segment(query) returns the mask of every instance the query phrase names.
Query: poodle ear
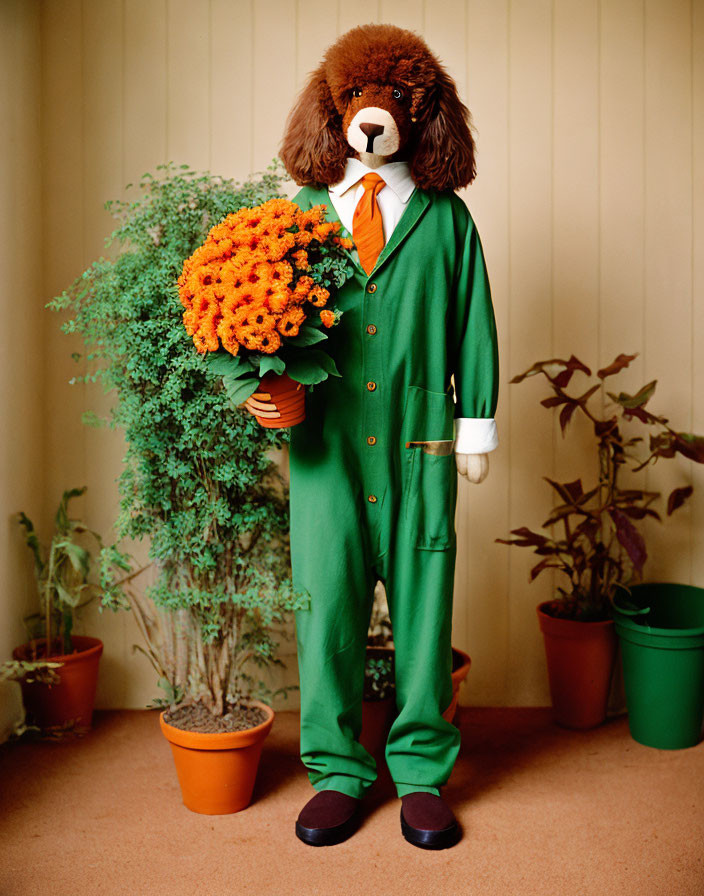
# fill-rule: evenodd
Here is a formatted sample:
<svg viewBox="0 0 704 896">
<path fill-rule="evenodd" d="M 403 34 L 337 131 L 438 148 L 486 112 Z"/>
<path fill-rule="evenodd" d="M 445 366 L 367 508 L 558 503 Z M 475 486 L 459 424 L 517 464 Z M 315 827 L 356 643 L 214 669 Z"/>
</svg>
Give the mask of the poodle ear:
<svg viewBox="0 0 704 896">
<path fill-rule="evenodd" d="M 439 65 L 436 72 L 436 82 L 425 110 L 419 116 L 420 131 L 411 163 L 412 177 L 422 189 L 457 190 L 471 183 L 476 174 L 475 161 L 475 146 L 470 127 L 471 121 L 468 109 L 460 100 L 453 80 Z"/>
<path fill-rule="evenodd" d="M 280 157 L 292 179 L 299 185 L 327 186 L 342 180 L 349 148 L 343 136 L 340 116 L 335 107 L 325 74 L 325 67 L 323 63 L 310 76 L 289 114 L 281 144 Z"/>
</svg>

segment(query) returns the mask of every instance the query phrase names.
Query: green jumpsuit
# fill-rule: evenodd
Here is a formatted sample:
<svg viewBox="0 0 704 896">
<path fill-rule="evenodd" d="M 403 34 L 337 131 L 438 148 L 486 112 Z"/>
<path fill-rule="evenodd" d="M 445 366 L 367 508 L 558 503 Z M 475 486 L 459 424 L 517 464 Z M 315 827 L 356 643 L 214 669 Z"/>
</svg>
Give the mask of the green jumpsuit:
<svg viewBox="0 0 704 896">
<path fill-rule="evenodd" d="M 453 439 L 453 417 L 494 418 L 498 392 L 498 357 L 495 321 L 480 239 L 465 203 L 455 194 L 416 189 L 369 276 L 363 270 L 353 249 L 354 274 L 338 293 L 337 304 L 344 313 L 324 346 L 335 359 L 342 377 L 331 377 L 306 394 L 306 420 L 291 429 L 290 461 L 291 557 L 294 584 L 310 593 L 310 608 L 295 611 L 301 701 L 300 754 L 315 790 L 335 789 L 360 798 L 377 777 L 375 760 L 359 742 L 367 635 L 377 578 L 385 583 L 394 640 L 397 714 L 386 741 L 385 758 L 399 797 L 418 789 L 437 794 L 450 775 L 460 747 L 460 731 L 441 716 L 452 699 L 451 664 L 452 599 L 456 551 L 455 516 L 457 476 L 454 454 L 438 456 L 404 446 L 407 441 Z M 326 188 L 303 187 L 293 199 L 304 209 L 325 202 L 327 220 L 339 220 Z"/>
</svg>

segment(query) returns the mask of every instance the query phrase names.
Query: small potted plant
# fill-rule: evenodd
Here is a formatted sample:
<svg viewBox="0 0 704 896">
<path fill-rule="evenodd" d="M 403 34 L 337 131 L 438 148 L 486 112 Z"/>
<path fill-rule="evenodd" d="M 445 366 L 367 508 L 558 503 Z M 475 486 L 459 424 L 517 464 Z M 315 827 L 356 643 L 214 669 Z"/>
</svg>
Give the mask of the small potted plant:
<svg viewBox="0 0 704 896">
<path fill-rule="evenodd" d="M 384 586 L 379 582 L 376 586 L 367 640 L 362 710 L 362 728 L 359 741 L 373 756 L 383 751 L 390 726 L 396 714 L 394 668 L 394 650 L 392 632 Z"/>
<path fill-rule="evenodd" d="M 35 572 L 41 608 L 23 619 L 30 641 L 13 649 L 13 658 L 20 663 L 53 660 L 60 663 L 61 669 L 53 681 L 36 676 L 19 678 L 28 719 L 43 731 L 72 730 L 76 733 L 84 733 L 91 727 L 100 658 L 104 644 L 98 638 L 74 634 L 73 629 L 77 612 L 103 592 L 100 584 L 89 581 L 93 563 L 91 551 L 79 542 L 82 536 L 89 536 L 101 551 L 103 546 L 101 536 L 80 521 L 69 516 L 69 502 L 87 491 L 85 487 L 67 490 L 63 493 L 55 518 L 55 531 L 48 547 L 43 547 L 32 522 L 23 511 L 18 513 L 19 522 L 24 527 L 27 544 L 33 554 Z"/>
<path fill-rule="evenodd" d="M 319 205 L 305 211 L 285 198 L 272 198 L 261 204 L 232 211 L 211 228 L 204 242 L 185 260 L 178 281 L 180 303 L 184 306 L 183 325 L 209 369 L 223 376 L 223 383 L 233 405 L 238 406 L 260 388 L 277 407 L 277 416 L 265 411 L 254 415 L 264 427 L 290 427 L 302 421 L 305 415 L 304 386 L 311 388 L 331 375 L 340 376 L 333 358 L 320 347 L 327 339 L 326 330 L 338 323 L 341 313 L 334 305 L 336 291 L 352 273 L 352 264 L 344 250 L 353 247 L 351 241 L 338 235 L 340 223 L 324 221 L 325 205 Z"/>
<path fill-rule="evenodd" d="M 41 683 L 47 685 L 55 685 L 61 682 L 56 670 L 62 666 L 61 662 L 41 660 L 35 661 L 14 659 L 0 663 L 0 682 L 13 681 L 21 684 Z M 54 732 L 43 732 L 38 726 L 31 723 L 27 718 L 26 710 L 23 706 L 23 715 L 21 719 L 15 722 L 8 734 L 9 739 L 22 737 L 27 731 L 42 735 Z"/>
<path fill-rule="evenodd" d="M 139 198 L 105 203 L 121 223 L 110 237 L 123 245 L 114 259 L 99 258 L 50 304 L 53 310 L 70 309 L 72 316 L 61 329 L 82 336 L 97 369 L 86 376 L 101 379 L 117 396 L 108 421 L 88 415 L 85 422 L 124 428 L 127 447 L 118 486 L 122 508 L 114 526 L 119 540 L 149 538 L 149 559 L 157 575 L 143 592 L 124 583 L 141 572 L 115 543 L 103 552 L 107 585 L 117 585 L 103 606 L 132 609 L 145 641 L 140 649 L 152 664 L 165 697 L 155 699 L 161 729 L 174 757 L 183 803 L 196 813 L 219 814 L 241 811 L 251 802 L 262 746 L 275 718 L 268 701 L 296 686 L 273 691 L 254 673 L 284 664 L 277 656 L 276 627 L 287 621 L 287 612 L 308 605 L 308 597 L 293 588 L 290 575 L 287 491 L 271 452 L 285 447 L 289 430 L 261 427 L 249 413 L 235 406 L 227 379 L 205 362 L 184 325 L 178 283 L 186 259 L 202 246 L 213 226 L 238 209 L 258 207 L 282 191 L 280 165 L 243 184 L 168 162 L 159 177 L 144 174 Z"/>
<path fill-rule="evenodd" d="M 389 729 L 396 715 L 394 659 L 395 655 L 391 622 L 384 587 L 378 582 L 375 593 L 367 639 L 364 688 L 363 695 L 362 729 L 359 742 L 374 756 L 383 750 Z M 452 647 L 452 700 L 442 715 L 448 722 L 453 722 L 457 711 L 460 685 L 469 672 L 471 660 L 468 654 L 456 647 Z"/>
<path fill-rule="evenodd" d="M 666 418 L 650 413 L 645 406 L 654 393 L 657 381 L 651 381 L 634 394 L 606 392 L 606 381 L 627 367 L 636 356 L 621 354 L 610 364 L 596 372 L 596 382 L 587 382 L 576 396 L 566 391 L 575 374 L 592 377 L 591 369 L 575 357 L 538 362 L 510 381 L 515 384 L 540 373 L 547 379 L 552 393 L 540 402 L 546 408 L 560 408 L 559 420 L 563 436 L 575 413 L 587 417 L 595 436 L 595 481 L 584 485 L 581 477 L 566 483 L 545 477 L 559 500 L 542 526 L 546 534 L 522 527 L 510 531 L 514 538 L 496 541 L 531 548 L 541 559 L 530 571 L 530 581 L 547 569 L 556 569 L 566 577 L 568 584 L 558 586 L 558 596 L 538 604 L 537 613 L 545 644 L 555 721 L 566 727 L 589 728 L 604 722 L 617 645 L 614 627 L 614 596 L 641 581 L 648 552 L 638 523 L 647 517 L 662 520 L 654 505 L 661 493 L 623 484 L 624 472 L 638 473 L 660 458 L 672 458 L 677 454 L 704 463 L 704 439 L 671 429 Z M 635 450 L 645 439 L 627 432 L 622 423 L 632 421 L 652 429 L 645 458 Z M 667 501 L 667 515 L 673 513 L 692 494 L 692 486 L 674 488 Z M 563 531 L 553 535 L 553 525 Z"/>
</svg>

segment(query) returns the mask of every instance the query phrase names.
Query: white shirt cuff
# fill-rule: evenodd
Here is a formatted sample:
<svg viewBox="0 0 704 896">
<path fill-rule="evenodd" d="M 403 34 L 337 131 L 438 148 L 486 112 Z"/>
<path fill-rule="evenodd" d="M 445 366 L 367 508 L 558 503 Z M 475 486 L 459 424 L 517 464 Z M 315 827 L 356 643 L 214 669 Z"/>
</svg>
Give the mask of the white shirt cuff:
<svg viewBox="0 0 704 896">
<path fill-rule="evenodd" d="M 498 436 L 495 418 L 455 418 L 455 439 L 454 452 L 460 454 L 483 454 L 491 451 L 498 447 Z"/>
</svg>

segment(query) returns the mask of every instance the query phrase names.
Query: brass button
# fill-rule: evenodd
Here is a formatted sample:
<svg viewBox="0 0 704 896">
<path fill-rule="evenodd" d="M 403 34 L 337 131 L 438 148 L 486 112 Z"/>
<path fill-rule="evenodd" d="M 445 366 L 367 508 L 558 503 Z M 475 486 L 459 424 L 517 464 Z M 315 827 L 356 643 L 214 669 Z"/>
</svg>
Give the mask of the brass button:
<svg viewBox="0 0 704 896">
<path fill-rule="evenodd" d="M 367 292 L 369 293 L 373 293 L 376 291 L 377 287 L 376 283 L 372 283 L 374 282 L 368 284 L 367 288 Z"/>
<path fill-rule="evenodd" d="M 370 392 L 375 390 L 376 388 L 376 383 L 372 381 L 371 381 L 367 383 L 367 388 Z"/>
<path fill-rule="evenodd" d="M 367 333 L 371 335 L 375 335 L 377 331 L 377 329 L 375 325 L 371 324 L 367 326 Z"/>
<path fill-rule="evenodd" d="M 376 503 L 377 501 L 377 497 L 373 494 L 368 496 L 368 501 L 371 503 Z"/>
<path fill-rule="evenodd" d="M 375 445 L 377 440 L 374 436 L 368 436 L 367 439 L 367 444 L 371 446 Z"/>
</svg>

